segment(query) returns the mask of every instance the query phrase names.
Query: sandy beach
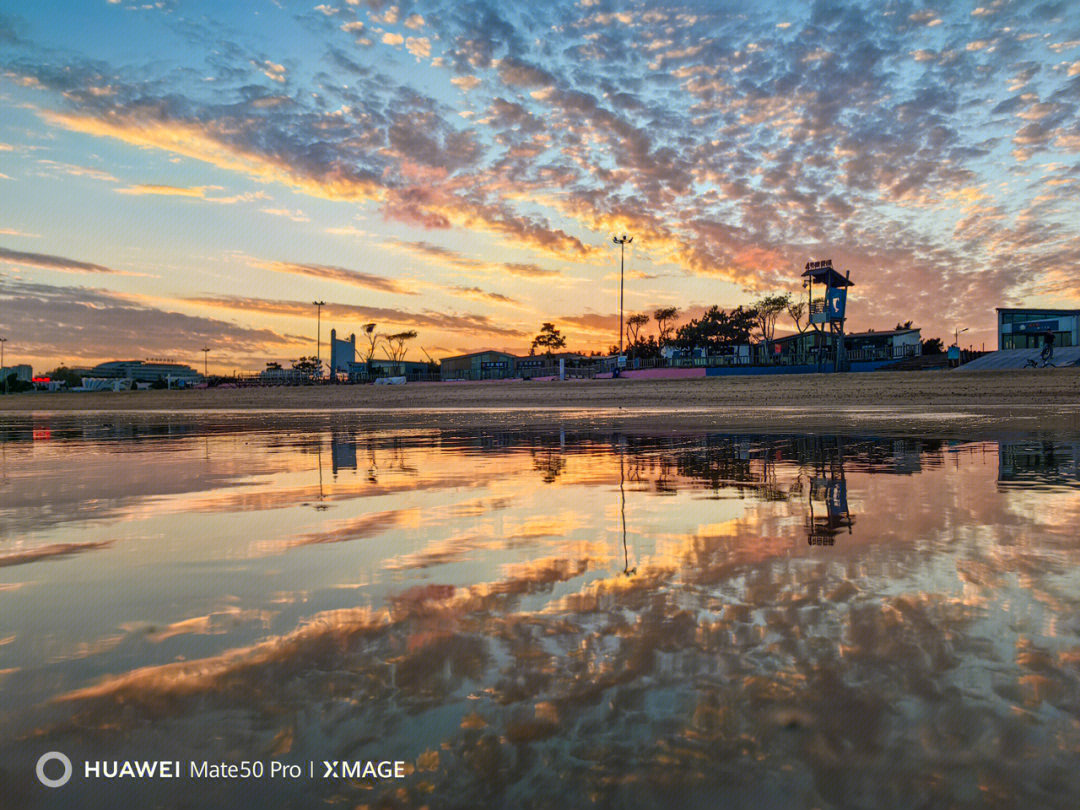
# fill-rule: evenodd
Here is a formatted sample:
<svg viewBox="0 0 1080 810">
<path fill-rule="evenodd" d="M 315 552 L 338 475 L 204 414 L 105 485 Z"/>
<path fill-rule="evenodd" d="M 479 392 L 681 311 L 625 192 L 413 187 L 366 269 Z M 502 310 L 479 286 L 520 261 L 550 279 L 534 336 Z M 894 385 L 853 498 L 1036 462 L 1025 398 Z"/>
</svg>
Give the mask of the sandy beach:
<svg viewBox="0 0 1080 810">
<path fill-rule="evenodd" d="M 1080 435 L 1080 368 L 1033 371 L 973 372 L 907 372 L 761 377 L 720 377 L 684 380 L 609 380 L 546 382 L 427 383 L 398 386 L 349 385 L 78 394 L 22 394 L 0 398 L 0 415 L 103 411 L 137 413 L 281 410 L 300 413 L 357 411 L 374 425 L 549 425 L 555 419 L 601 421 L 611 425 L 773 431 L 871 431 L 884 434 L 968 435 L 975 436 L 1048 431 Z"/>
</svg>

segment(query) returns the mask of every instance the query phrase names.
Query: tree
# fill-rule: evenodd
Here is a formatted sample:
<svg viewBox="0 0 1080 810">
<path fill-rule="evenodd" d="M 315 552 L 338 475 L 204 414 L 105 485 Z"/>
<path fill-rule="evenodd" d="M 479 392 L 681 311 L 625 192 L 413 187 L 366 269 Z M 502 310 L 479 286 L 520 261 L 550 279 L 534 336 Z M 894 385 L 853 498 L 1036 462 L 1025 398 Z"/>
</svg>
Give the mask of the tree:
<svg viewBox="0 0 1080 810">
<path fill-rule="evenodd" d="M 551 354 L 554 350 L 566 347 L 566 341 L 554 324 L 550 322 L 543 323 L 539 334 L 534 338 L 530 347 L 530 355 L 535 355 L 538 347 L 544 348 L 546 354 Z"/>
<path fill-rule="evenodd" d="M 912 329 L 912 320 L 907 320 L 902 324 L 898 322 L 895 327 L 896 331 Z"/>
<path fill-rule="evenodd" d="M 747 344 L 756 322 L 756 313 L 752 310 L 740 306 L 729 313 L 714 305 L 702 315 L 701 319 L 694 319 L 678 328 L 674 343 L 685 350 L 704 348 L 708 354 L 718 354 L 737 345 Z"/>
<path fill-rule="evenodd" d="M 301 373 L 308 376 L 321 376 L 322 367 L 320 359 L 314 356 L 306 356 L 292 362 L 292 368 Z"/>
<path fill-rule="evenodd" d="M 266 371 L 282 370 L 281 364 L 277 362 L 266 362 Z"/>
<path fill-rule="evenodd" d="M 792 320 L 798 333 L 801 334 L 809 327 L 809 323 L 804 327 L 801 322 L 806 313 L 807 305 L 805 301 L 794 301 L 787 306 L 787 313 Z"/>
<path fill-rule="evenodd" d="M 375 332 L 376 327 L 376 323 L 369 323 L 363 325 L 361 329 L 368 346 L 365 355 L 365 363 L 370 364 L 375 353 L 379 342 L 384 336 Z"/>
<path fill-rule="evenodd" d="M 657 341 L 658 345 L 662 347 L 671 341 L 675 328 L 675 322 L 679 313 L 678 307 L 671 306 L 654 310 L 653 317 L 658 326 L 658 334 Z"/>
<path fill-rule="evenodd" d="M 68 388 L 74 388 L 81 385 L 81 376 L 71 369 L 62 365 L 47 373 L 50 380 L 59 381 L 63 382 Z"/>
<path fill-rule="evenodd" d="M 416 338 L 418 333 L 414 330 L 408 330 L 401 332 L 383 336 L 386 343 L 384 350 L 387 354 L 390 360 L 396 363 L 402 362 L 407 352 L 406 341 Z"/>
<path fill-rule="evenodd" d="M 922 354 L 927 355 L 936 355 L 944 353 L 944 347 L 943 340 L 939 337 L 927 339 L 922 341 Z"/>
<path fill-rule="evenodd" d="M 632 315 L 627 319 L 626 326 L 626 338 L 628 347 L 631 351 L 639 342 L 639 333 L 641 328 L 649 322 L 649 315 L 642 313 Z"/>
<path fill-rule="evenodd" d="M 762 339 L 766 344 L 767 350 L 771 350 L 771 345 L 775 335 L 775 326 L 777 318 L 786 311 L 791 304 L 790 294 L 785 293 L 764 296 L 753 304 L 752 308 L 755 313 L 755 321 Z"/>
</svg>

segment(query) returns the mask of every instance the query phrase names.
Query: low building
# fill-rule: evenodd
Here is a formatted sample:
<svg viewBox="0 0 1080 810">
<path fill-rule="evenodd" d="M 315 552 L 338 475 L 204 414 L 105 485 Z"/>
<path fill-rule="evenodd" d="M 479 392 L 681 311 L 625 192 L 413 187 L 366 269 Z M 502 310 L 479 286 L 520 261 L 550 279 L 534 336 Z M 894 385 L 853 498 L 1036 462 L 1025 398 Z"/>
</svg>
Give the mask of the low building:
<svg viewBox="0 0 1080 810">
<path fill-rule="evenodd" d="M 559 374 L 560 360 L 564 370 L 571 370 L 593 365 L 593 360 L 582 354 L 573 352 L 556 353 L 516 357 L 514 376 L 524 378 L 555 376 Z"/>
<path fill-rule="evenodd" d="M 201 380 L 202 376 L 194 369 L 186 365 L 168 362 L 147 362 L 135 360 L 111 361 L 99 364 L 89 371 L 88 377 L 104 379 L 122 379 L 138 382 L 170 381 L 184 385 Z"/>
<path fill-rule="evenodd" d="M 922 354 L 921 330 L 916 328 L 858 332 L 844 335 L 844 344 L 849 360 L 898 360 L 908 357 L 918 356 Z M 834 337 L 830 332 L 809 330 L 800 334 L 784 336 L 773 341 L 773 358 L 779 362 L 797 363 L 812 362 L 822 352 L 832 351 Z"/>
<path fill-rule="evenodd" d="M 374 359 L 368 364 L 356 364 L 366 367 L 368 376 L 372 379 L 376 379 L 384 377 L 405 377 L 408 382 L 414 382 L 434 380 L 440 379 L 440 371 L 427 362 L 423 361 L 395 361 L 387 359 Z"/>
<path fill-rule="evenodd" d="M 514 377 L 516 373 L 517 356 L 508 353 L 492 350 L 486 350 L 473 353 L 445 358 L 440 361 L 440 377 L 443 381 L 454 380 L 473 380 L 506 379 Z"/>
<path fill-rule="evenodd" d="M 865 359 L 900 359 L 921 355 L 921 330 L 917 328 L 859 332 L 845 335 L 844 342 L 850 360 L 860 359 L 856 354 L 866 355 Z"/>
<path fill-rule="evenodd" d="M 264 385 L 298 385 L 311 382 L 314 378 L 311 373 L 292 368 L 286 368 L 270 366 L 258 373 L 257 378 L 258 383 Z"/>
<path fill-rule="evenodd" d="M 1008 308 L 997 308 L 998 350 L 1041 348 L 1044 344 L 1045 335 L 1050 334 L 1054 336 L 1054 345 L 1060 348 L 1080 345 L 1080 310 Z"/>
<path fill-rule="evenodd" d="M 0 368 L 0 383 L 14 373 L 16 381 L 27 382 L 33 381 L 33 371 L 31 366 L 27 364 L 19 364 L 13 366 Z"/>
</svg>

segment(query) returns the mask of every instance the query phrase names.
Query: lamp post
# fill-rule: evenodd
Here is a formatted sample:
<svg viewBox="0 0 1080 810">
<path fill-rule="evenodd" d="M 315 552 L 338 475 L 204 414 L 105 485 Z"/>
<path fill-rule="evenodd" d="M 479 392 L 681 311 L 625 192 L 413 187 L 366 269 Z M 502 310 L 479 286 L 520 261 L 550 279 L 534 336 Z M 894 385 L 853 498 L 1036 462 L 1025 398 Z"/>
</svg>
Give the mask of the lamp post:
<svg viewBox="0 0 1080 810">
<path fill-rule="evenodd" d="M 620 277 L 619 300 L 619 355 L 622 356 L 623 346 L 623 302 L 625 245 L 633 241 L 633 237 L 628 237 L 625 233 L 620 237 L 612 237 L 613 243 L 620 245 Z"/>
<path fill-rule="evenodd" d="M 312 303 L 317 307 L 317 368 L 321 379 L 321 308 L 325 305 L 325 301 L 317 300 Z"/>
<path fill-rule="evenodd" d="M 959 350 L 959 334 L 963 333 L 969 330 L 969 328 L 965 328 L 961 329 L 957 328 L 956 327 L 954 337 L 954 346 L 955 344 Z"/>
<path fill-rule="evenodd" d="M 4 350 L 4 345 L 7 341 L 7 338 L 0 337 L 0 373 L 2 373 L 4 378 L 4 394 L 8 394 L 8 376 L 6 372 L 6 369 L 3 358 Z"/>
<path fill-rule="evenodd" d="M 208 353 L 211 350 L 207 347 L 205 347 L 201 350 L 204 354 L 204 378 L 208 377 L 207 367 L 207 363 Z"/>
</svg>

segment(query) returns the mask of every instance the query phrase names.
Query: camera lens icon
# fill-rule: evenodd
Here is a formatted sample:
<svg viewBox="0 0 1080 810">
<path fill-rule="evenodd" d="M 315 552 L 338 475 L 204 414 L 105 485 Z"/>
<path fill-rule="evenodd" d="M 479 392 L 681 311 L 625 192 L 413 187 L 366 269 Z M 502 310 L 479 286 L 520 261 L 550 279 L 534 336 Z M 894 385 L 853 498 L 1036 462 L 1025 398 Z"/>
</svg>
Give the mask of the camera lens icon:
<svg viewBox="0 0 1080 810">
<path fill-rule="evenodd" d="M 66 755 L 54 750 L 43 755 L 38 759 L 36 767 L 36 776 L 43 785 L 50 788 L 58 788 L 64 786 L 70 779 L 72 775 L 72 763 Z M 62 775 L 54 779 L 45 775 L 45 766 L 54 761 L 61 763 L 63 770 Z"/>
</svg>

